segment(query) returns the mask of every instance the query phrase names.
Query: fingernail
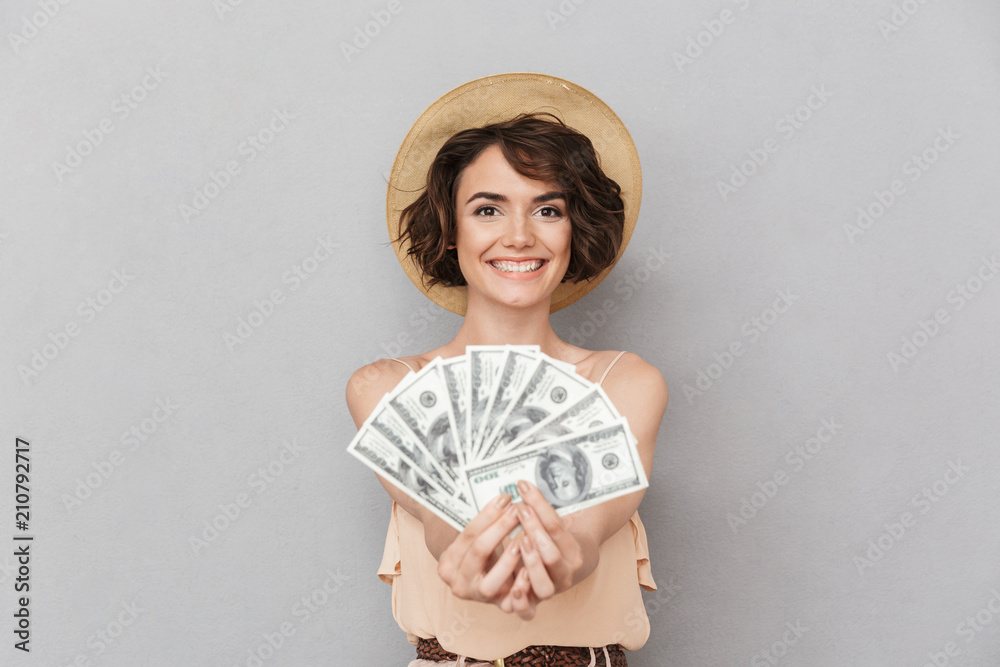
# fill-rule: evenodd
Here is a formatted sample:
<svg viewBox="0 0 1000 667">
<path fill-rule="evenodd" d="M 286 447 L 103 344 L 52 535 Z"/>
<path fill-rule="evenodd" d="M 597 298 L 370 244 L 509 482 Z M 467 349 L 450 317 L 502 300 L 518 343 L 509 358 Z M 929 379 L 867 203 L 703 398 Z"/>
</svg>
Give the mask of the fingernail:
<svg viewBox="0 0 1000 667">
<path fill-rule="evenodd" d="M 502 509 L 511 502 L 511 496 L 505 493 L 500 495 L 496 500 L 495 505 L 497 509 Z"/>
<path fill-rule="evenodd" d="M 518 506 L 512 504 L 507 508 L 506 513 L 509 516 L 513 516 L 517 514 L 518 512 Z"/>
<path fill-rule="evenodd" d="M 529 553 L 533 551 L 533 544 L 529 536 L 525 535 L 523 539 L 523 547 L 525 552 Z"/>
<path fill-rule="evenodd" d="M 528 483 L 523 480 L 519 480 L 517 484 L 518 489 L 522 496 L 530 493 L 530 487 Z"/>
</svg>

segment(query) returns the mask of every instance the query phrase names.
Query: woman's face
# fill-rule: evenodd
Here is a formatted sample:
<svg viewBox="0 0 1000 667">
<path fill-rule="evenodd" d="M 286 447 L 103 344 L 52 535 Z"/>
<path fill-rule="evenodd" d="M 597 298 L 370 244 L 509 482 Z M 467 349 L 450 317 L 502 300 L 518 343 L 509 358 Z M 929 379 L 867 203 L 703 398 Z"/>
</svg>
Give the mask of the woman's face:
<svg viewBox="0 0 1000 667">
<path fill-rule="evenodd" d="M 510 306 L 525 307 L 548 301 L 567 271 L 571 249 L 571 225 L 563 194 L 555 184 L 530 179 L 516 172 L 506 160 L 498 146 L 490 146 L 460 174 L 456 198 L 456 243 L 459 265 L 468 285 L 470 301 L 481 297 Z"/>
</svg>

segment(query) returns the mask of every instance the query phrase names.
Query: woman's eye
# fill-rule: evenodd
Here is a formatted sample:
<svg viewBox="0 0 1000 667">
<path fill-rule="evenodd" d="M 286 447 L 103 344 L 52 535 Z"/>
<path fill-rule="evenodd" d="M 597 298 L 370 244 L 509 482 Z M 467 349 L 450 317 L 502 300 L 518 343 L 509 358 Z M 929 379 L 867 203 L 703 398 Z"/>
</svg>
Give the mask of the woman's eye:
<svg viewBox="0 0 1000 667">
<path fill-rule="evenodd" d="M 485 205 L 478 208 L 475 212 L 476 215 L 487 216 L 493 216 L 497 215 L 498 211 L 495 207 L 489 205 Z"/>
<path fill-rule="evenodd" d="M 563 214 L 558 208 L 547 206 L 539 210 L 539 214 L 543 217 L 559 217 Z"/>
</svg>

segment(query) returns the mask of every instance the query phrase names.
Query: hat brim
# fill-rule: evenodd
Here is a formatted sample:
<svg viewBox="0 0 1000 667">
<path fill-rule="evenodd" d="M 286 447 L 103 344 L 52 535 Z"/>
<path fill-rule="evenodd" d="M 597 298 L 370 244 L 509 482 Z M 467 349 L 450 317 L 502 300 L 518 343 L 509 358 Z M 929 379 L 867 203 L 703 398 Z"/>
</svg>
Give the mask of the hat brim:
<svg viewBox="0 0 1000 667">
<path fill-rule="evenodd" d="M 456 132 L 510 119 L 522 113 L 549 112 L 560 118 L 565 124 L 587 136 L 597 151 L 603 171 L 621 187 L 624 206 L 624 226 L 622 242 L 615 262 L 590 280 L 560 284 L 553 293 L 550 312 L 558 311 L 586 295 L 604 279 L 624 252 L 636 224 L 642 191 L 640 162 L 635 145 L 625 126 L 615 113 L 593 93 L 573 83 L 557 77 L 534 73 L 506 73 L 473 80 L 454 89 L 439 98 L 420 115 L 407 134 L 397 154 L 390 174 L 387 197 L 387 226 L 390 239 L 397 238 L 400 215 L 425 189 L 428 170 L 440 147 Z M 467 302 L 466 287 L 426 286 L 424 273 L 408 254 L 409 242 L 393 243 L 398 260 L 405 272 L 416 287 L 437 304 L 464 317 Z"/>
</svg>

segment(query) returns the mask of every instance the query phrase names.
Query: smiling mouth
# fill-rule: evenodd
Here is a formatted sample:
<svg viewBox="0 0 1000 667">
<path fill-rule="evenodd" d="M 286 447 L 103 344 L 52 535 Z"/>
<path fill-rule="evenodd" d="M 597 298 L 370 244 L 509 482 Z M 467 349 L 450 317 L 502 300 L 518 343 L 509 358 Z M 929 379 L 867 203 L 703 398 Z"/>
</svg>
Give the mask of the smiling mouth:
<svg viewBox="0 0 1000 667">
<path fill-rule="evenodd" d="M 501 272 L 510 273 L 524 273 L 533 272 L 538 270 L 548 261 L 539 259 L 516 262 L 512 261 L 492 261 L 488 263 Z"/>
</svg>

